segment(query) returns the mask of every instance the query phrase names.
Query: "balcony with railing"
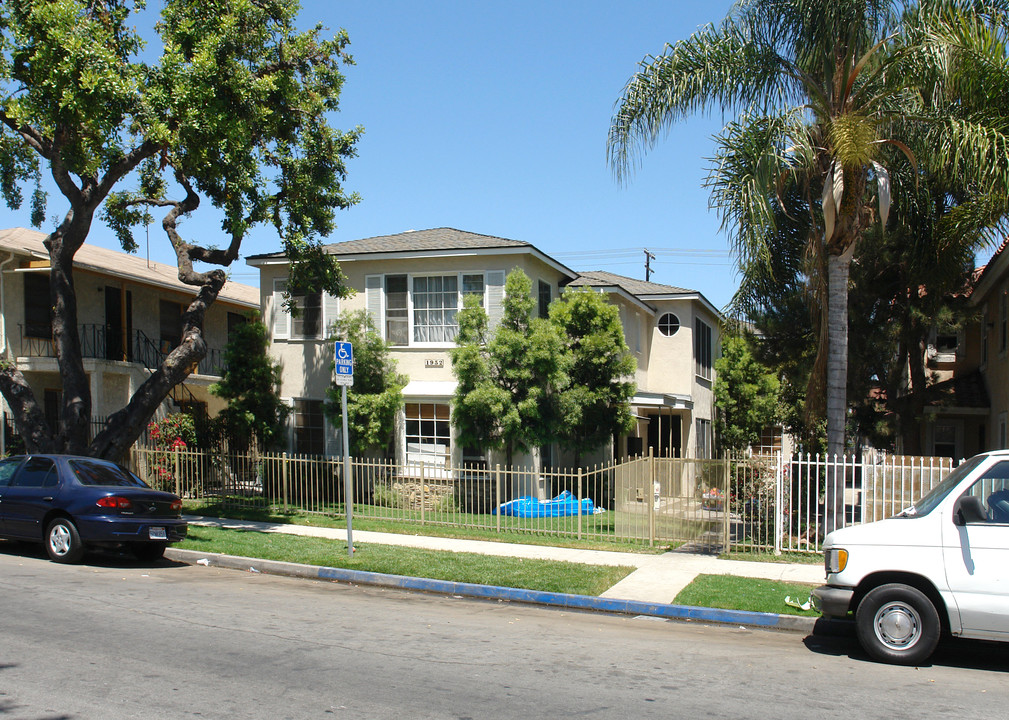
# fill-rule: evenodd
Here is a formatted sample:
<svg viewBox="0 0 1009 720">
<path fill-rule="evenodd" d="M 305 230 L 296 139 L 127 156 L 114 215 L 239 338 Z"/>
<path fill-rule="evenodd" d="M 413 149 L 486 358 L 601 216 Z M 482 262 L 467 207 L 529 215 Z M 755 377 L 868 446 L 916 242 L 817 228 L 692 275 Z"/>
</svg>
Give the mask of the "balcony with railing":
<svg viewBox="0 0 1009 720">
<path fill-rule="evenodd" d="M 79 327 L 82 357 L 88 359 L 100 359 L 130 362 L 151 369 L 159 367 L 172 348 L 163 347 L 147 336 L 143 331 L 137 330 L 131 335 L 105 325 L 97 324 L 84 324 Z M 56 357 L 49 326 L 20 325 L 20 357 Z M 209 347 L 207 354 L 200 362 L 195 372 L 202 375 L 222 376 L 224 367 L 223 350 Z"/>
</svg>

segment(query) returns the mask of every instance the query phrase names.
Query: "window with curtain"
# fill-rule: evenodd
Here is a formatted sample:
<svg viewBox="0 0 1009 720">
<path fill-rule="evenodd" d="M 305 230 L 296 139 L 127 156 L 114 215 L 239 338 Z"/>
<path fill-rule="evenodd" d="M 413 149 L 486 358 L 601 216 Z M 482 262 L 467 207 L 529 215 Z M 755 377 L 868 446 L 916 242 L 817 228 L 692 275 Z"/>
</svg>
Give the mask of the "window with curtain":
<svg viewBox="0 0 1009 720">
<path fill-rule="evenodd" d="M 442 276 L 423 276 L 413 278 L 413 317 L 414 321 L 413 340 L 419 343 L 450 343 L 454 341 L 458 330 L 456 318 L 459 305 L 459 280 L 457 275 L 446 275 Z"/>
</svg>

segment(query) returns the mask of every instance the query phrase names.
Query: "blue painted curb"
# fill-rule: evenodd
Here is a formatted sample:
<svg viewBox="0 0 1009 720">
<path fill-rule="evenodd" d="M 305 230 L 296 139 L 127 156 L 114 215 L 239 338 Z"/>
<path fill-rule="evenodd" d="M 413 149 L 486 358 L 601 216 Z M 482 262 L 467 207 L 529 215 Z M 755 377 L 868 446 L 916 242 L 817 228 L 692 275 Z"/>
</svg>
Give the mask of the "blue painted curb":
<svg viewBox="0 0 1009 720">
<path fill-rule="evenodd" d="M 812 633 L 816 618 L 744 611 L 616 599 L 439 580 L 249 558 L 169 548 L 165 557 L 194 566 L 201 559 L 211 566 L 331 581 L 337 581 L 468 597 L 503 600 L 571 609 L 646 616 Z"/>
<path fill-rule="evenodd" d="M 324 567 L 320 567 L 318 574 L 319 579 L 334 580 L 472 597 L 499 599 L 517 602 L 555 606 L 564 608 L 684 619 L 705 620 L 713 622 L 745 624 L 763 627 L 777 627 L 780 615 L 733 610 L 727 610 L 616 599 L 457 582 Z"/>
</svg>

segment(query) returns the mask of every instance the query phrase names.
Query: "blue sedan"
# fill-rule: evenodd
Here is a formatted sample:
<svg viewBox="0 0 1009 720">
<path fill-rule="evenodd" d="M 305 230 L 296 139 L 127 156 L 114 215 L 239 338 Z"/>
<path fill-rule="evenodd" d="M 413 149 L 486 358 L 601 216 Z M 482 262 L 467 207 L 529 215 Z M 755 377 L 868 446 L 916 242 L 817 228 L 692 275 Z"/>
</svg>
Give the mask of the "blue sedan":
<svg viewBox="0 0 1009 720">
<path fill-rule="evenodd" d="M 152 489 L 134 474 L 116 464 L 95 458 L 64 455 L 32 455 L 0 459 L 0 538 L 43 542 L 51 560 L 63 563 L 79 562 L 88 547 L 109 546 L 129 549 L 139 560 L 152 561 L 161 557 L 169 543 L 185 539 L 188 524 L 181 517 L 182 502 L 176 495 Z"/>
</svg>

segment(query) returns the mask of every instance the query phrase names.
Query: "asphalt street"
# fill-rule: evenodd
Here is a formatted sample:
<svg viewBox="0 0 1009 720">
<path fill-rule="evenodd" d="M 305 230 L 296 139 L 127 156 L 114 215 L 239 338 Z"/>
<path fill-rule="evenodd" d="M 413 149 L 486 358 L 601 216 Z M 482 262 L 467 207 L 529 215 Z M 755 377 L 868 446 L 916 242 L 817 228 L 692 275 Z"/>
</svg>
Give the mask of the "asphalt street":
<svg viewBox="0 0 1009 720">
<path fill-rule="evenodd" d="M 852 636 L 814 637 L 483 601 L 164 562 L 146 566 L 118 556 L 91 556 L 84 566 L 60 566 L 48 562 L 32 547 L 0 542 L 0 593 L 4 615 L 0 656 L 0 719 L 87 718 L 114 720 L 121 718 L 532 718 L 545 717 L 656 718 L 915 717 L 1001 718 L 1009 698 L 1004 676 L 1009 664 L 1003 645 L 955 644 L 941 650 L 930 667 L 904 669 L 867 662 Z"/>
</svg>

